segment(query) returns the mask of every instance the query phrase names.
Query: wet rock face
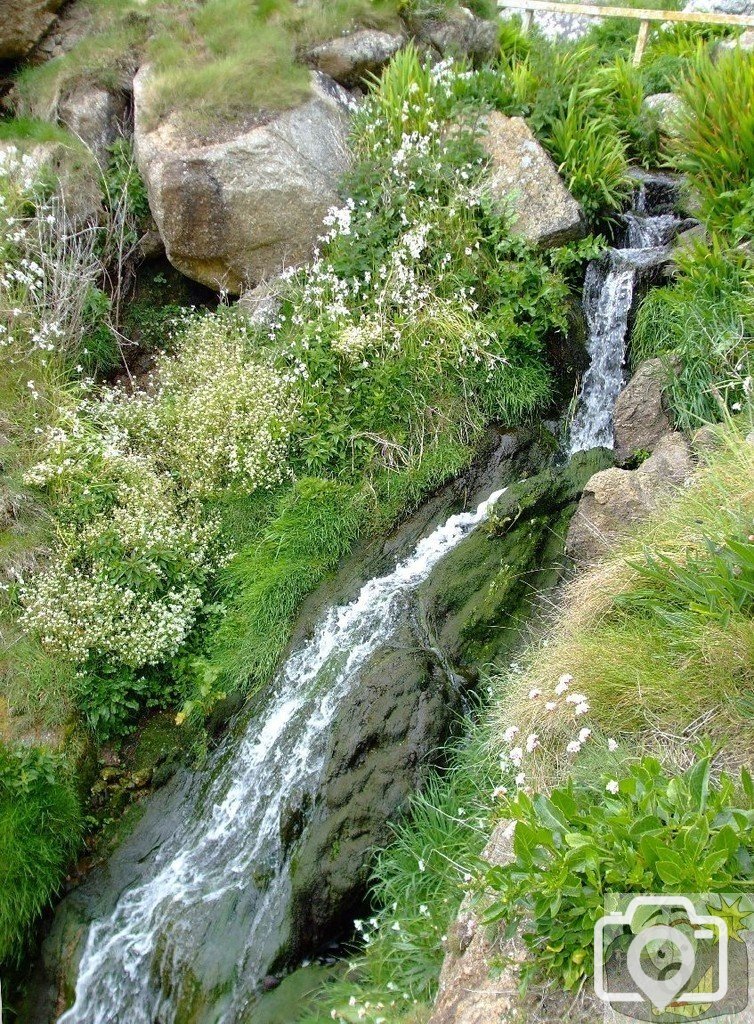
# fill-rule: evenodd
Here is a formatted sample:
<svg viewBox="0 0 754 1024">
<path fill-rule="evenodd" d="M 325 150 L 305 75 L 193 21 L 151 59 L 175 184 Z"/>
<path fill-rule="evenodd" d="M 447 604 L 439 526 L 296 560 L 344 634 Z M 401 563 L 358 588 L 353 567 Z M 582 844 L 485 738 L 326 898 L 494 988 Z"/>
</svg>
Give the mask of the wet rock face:
<svg viewBox="0 0 754 1024">
<path fill-rule="evenodd" d="M 347 88 L 352 88 L 361 84 L 366 76 L 378 74 L 405 42 L 405 38 L 401 35 L 369 29 L 364 29 L 328 41 L 309 50 L 304 58 L 305 62 Z"/>
<path fill-rule="evenodd" d="M 62 6 L 63 0 L 4 0 L 0 6 L 0 60 L 13 60 L 23 57 L 39 40 L 55 21 L 57 11 Z"/>
<path fill-rule="evenodd" d="M 136 161 L 148 187 L 150 206 L 171 264 L 187 276 L 214 289 L 237 294 L 286 268 L 306 261 L 311 255 L 328 208 L 338 202 L 337 186 L 348 165 L 347 135 L 349 120 L 349 96 L 335 82 L 320 73 L 312 73 L 312 97 L 303 104 L 245 128 L 211 129 L 216 135 L 199 140 L 190 138 L 186 125 L 189 112 L 177 112 L 155 127 L 150 120 L 149 70 L 141 70 L 134 81 Z"/>
<path fill-rule="evenodd" d="M 491 160 L 488 187 L 492 197 L 503 209 L 510 211 L 512 218 L 512 231 L 540 248 L 548 248 L 564 244 L 581 236 L 584 230 L 581 208 L 565 186 L 553 162 L 535 138 L 525 121 L 518 117 L 509 117 L 495 111 L 486 118 L 487 134 L 482 142 Z"/>
<path fill-rule="evenodd" d="M 555 584 L 565 568 L 564 542 L 567 525 L 586 480 L 611 460 L 604 452 L 580 455 L 563 471 L 545 470 L 525 480 L 513 482 L 496 505 L 488 525 L 479 528 L 445 557 L 417 593 L 417 598 L 389 646 L 376 654 L 341 708 L 328 753 L 327 768 L 307 832 L 297 850 L 293 876 L 295 945 L 309 949 L 341 926 L 347 927 L 358 908 L 357 895 L 366 891 L 372 851 L 390 838 L 390 823 L 421 784 L 461 707 L 463 688 L 475 678 L 477 668 L 513 645 L 537 592 Z"/>
<path fill-rule="evenodd" d="M 390 822 L 412 793 L 421 788 L 434 752 L 439 748 L 448 734 L 453 714 L 460 709 L 460 697 L 432 653 L 425 650 L 426 640 L 419 628 L 406 623 L 389 649 L 378 652 L 362 674 L 357 688 L 351 692 L 342 706 L 328 751 L 327 764 L 313 816 L 296 855 L 292 881 L 294 896 L 291 916 L 295 930 L 292 943 L 299 948 L 316 948 L 335 932 L 350 928 L 355 912 L 355 893 L 367 891 L 371 850 L 390 839 Z"/>
</svg>

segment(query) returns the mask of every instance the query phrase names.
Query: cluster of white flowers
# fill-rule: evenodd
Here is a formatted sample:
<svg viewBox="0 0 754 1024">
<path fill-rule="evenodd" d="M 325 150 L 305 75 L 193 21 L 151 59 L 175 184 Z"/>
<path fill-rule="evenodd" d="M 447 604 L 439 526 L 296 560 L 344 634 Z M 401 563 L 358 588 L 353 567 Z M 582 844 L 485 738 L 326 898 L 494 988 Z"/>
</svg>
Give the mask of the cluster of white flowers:
<svg viewBox="0 0 754 1024">
<path fill-rule="evenodd" d="M 551 695 L 545 695 L 540 687 L 533 687 L 528 694 L 528 700 L 542 703 L 547 715 L 554 715 L 559 726 L 565 721 L 572 722 L 577 731 L 564 744 L 564 753 L 575 757 L 592 736 L 592 730 L 588 727 L 579 727 L 579 720 L 590 711 L 590 706 L 586 696 L 571 689 L 573 678 L 571 674 L 562 674 L 553 688 Z M 513 724 L 503 732 L 503 740 L 508 749 L 500 757 L 502 768 L 513 766 L 517 771 L 515 782 L 519 790 L 527 786 L 527 767 L 535 753 L 542 745 L 540 735 L 532 731 L 522 738 L 520 726 Z M 493 798 L 506 797 L 509 791 L 501 785 L 493 791 Z M 617 747 L 616 740 L 608 739 L 608 749 L 613 752 Z M 609 793 L 614 791 L 608 786 Z"/>
<path fill-rule="evenodd" d="M 149 458 L 123 450 L 126 434 L 110 432 L 97 446 L 94 433 L 81 428 L 78 418 L 70 432 L 83 441 L 78 448 L 69 441 L 65 457 L 36 468 L 36 480 L 77 487 L 79 500 L 95 499 L 98 488 L 108 492 L 109 502 L 91 514 L 83 526 L 74 525 L 64 532 L 62 547 L 51 565 L 28 581 L 21 590 L 22 626 L 37 633 L 50 652 L 80 664 L 94 657 L 135 667 L 162 662 L 177 652 L 193 624 L 201 602 L 201 583 L 220 562 L 215 540 L 220 525 L 215 518 L 204 515 L 198 505 L 180 500 L 167 476 L 156 471 Z M 65 452 L 64 431 L 56 430 L 53 443 L 59 456 Z M 95 457 L 98 462 L 98 477 L 91 476 Z"/>
<path fill-rule="evenodd" d="M 461 365 L 488 358 L 489 338 L 475 323 L 478 307 L 473 287 L 453 287 L 453 300 L 439 297 L 439 291 L 455 272 L 453 255 L 441 248 L 451 222 L 465 209 L 479 204 L 479 193 L 468 184 L 478 177 L 479 161 L 448 169 L 452 177 L 452 203 L 439 193 L 440 181 L 418 195 L 415 177 L 417 164 L 435 162 L 439 170 L 449 145 L 438 136 L 413 132 L 402 135 L 400 146 L 393 152 L 386 140 L 374 140 L 374 154 L 388 153 L 386 177 L 381 186 L 384 199 L 411 196 L 411 203 L 397 202 L 397 214 L 403 230 L 380 261 L 349 278 L 340 276 L 332 262 L 320 254 L 308 268 L 291 322 L 305 332 L 304 349 L 329 343 L 338 354 L 367 368 L 374 357 L 401 353 L 407 330 L 426 318 L 442 316 L 464 326 L 448 346 L 448 333 L 428 331 L 424 344 L 444 349 Z M 373 214 L 366 199 L 349 199 L 341 208 L 331 208 L 324 222 L 329 229 L 319 240 L 326 245 L 345 240 L 356 246 L 373 231 Z M 466 247 L 465 256 L 473 256 L 482 246 L 477 238 Z M 270 323 L 270 336 L 274 341 L 285 320 Z M 291 353 L 291 363 L 296 364 L 297 342 Z M 439 251 L 444 253 L 439 261 L 428 258 Z"/>
<path fill-rule="evenodd" d="M 108 579 L 108 564 L 91 565 L 84 571 L 69 566 L 66 559 L 61 559 L 54 567 L 36 578 L 30 592 L 24 595 L 27 602 L 23 616 L 24 627 L 37 631 L 49 652 L 76 663 L 86 662 L 91 656 L 134 667 L 158 664 L 176 653 L 188 634 L 201 604 L 200 587 L 191 585 L 171 590 L 157 598 L 150 598 L 129 587 Z"/>
<path fill-rule="evenodd" d="M 187 326 L 176 355 L 161 358 L 148 389 L 120 402 L 120 422 L 127 424 L 131 434 L 146 447 L 159 453 L 159 459 L 187 493 L 205 496 L 232 485 L 248 491 L 276 486 L 288 475 L 287 458 L 289 438 L 298 413 L 292 379 L 252 355 L 249 326 L 240 320 L 230 320 L 214 314 L 191 319 Z"/>
</svg>

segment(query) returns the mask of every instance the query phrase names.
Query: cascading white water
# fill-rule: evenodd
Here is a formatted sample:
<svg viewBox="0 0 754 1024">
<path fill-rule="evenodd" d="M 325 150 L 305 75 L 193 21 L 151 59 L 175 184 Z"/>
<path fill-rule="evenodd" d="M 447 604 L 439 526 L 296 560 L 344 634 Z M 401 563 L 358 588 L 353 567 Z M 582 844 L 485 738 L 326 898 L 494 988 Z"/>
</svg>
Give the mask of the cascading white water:
<svg viewBox="0 0 754 1024">
<path fill-rule="evenodd" d="M 583 379 L 578 408 L 571 427 L 569 454 L 600 447 L 613 448 L 613 415 L 618 394 L 622 390 L 628 325 L 636 284 L 642 273 L 662 262 L 666 255 L 668 247 L 681 222 L 672 214 L 646 216 L 645 190 L 643 186 L 638 193 L 633 212 L 626 215 L 626 248 L 610 249 L 604 257 L 589 264 L 585 278 L 583 301 L 589 335 L 588 344 L 590 363 Z"/>
<path fill-rule="evenodd" d="M 239 741 L 229 737 L 215 756 L 211 772 L 212 781 L 175 834 L 155 855 L 149 878 L 123 893 L 111 915 L 92 923 L 79 967 L 74 1006 L 60 1018 L 60 1024 L 181 1024 L 175 1013 L 179 1001 L 190 1002 L 192 977 L 209 919 L 228 939 L 223 952 L 228 976 L 218 977 L 214 1022 L 237 1021 L 284 938 L 290 893 L 289 854 L 280 836 L 280 821 L 286 807 L 314 793 L 323 770 L 331 727 L 343 698 L 356 681 L 360 668 L 394 633 L 408 598 L 442 558 L 483 521 L 503 491 L 497 491 L 471 512 L 454 515 L 416 546 L 415 551 L 389 574 L 369 581 L 351 603 L 330 609 L 309 641 L 291 655 L 280 671 L 274 693 L 263 712 L 251 719 Z"/>
</svg>

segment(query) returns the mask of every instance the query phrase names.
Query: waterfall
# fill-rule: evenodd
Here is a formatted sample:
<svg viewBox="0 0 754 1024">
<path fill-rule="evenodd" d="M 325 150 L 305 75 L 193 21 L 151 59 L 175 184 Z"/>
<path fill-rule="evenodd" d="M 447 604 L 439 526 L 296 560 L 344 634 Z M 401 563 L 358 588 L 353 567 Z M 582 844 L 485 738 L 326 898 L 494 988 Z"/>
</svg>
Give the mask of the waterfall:
<svg viewBox="0 0 754 1024">
<path fill-rule="evenodd" d="M 584 376 L 577 411 L 571 427 L 569 454 L 600 447 L 613 448 L 613 415 L 616 401 L 624 382 L 624 367 L 629 318 L 633 303 L 636 284 L 645 273 L 665 261 L 669 245 L 682 222 L 670 212 L 651 217 L 648 212 L 647 189 L 642 185 L 635 198 L 633 211 L 625 215 L 625 247 L 610 249 L 607 254 L 589 264 L 586 274 L 583 293 L 583 305 L 587 323 L 590 364 Z"/>
<path fill-rule="evenodd" d="M 280 838 L 280 820 L 287 806 L 314 797 L 325 763 L 331 728 L 343 698 L 356 683 L 360 667 L 393 635 L 410 596 L 442 558 L 482 523 L 503 491 L 496 491 L 473 511 L 453 516 L 418 543 L 414 551 L 389 574 L 368 581 L 353 602 L 328 610 L 312 637 L 283 664 L 265 710 L 250 719 L 240 737 L 229 733 L 213 758 L 208 777 L 212 780 L 188 808 L 181 826 L 153 857 L 148 878 L 124 892 L 110 915 L 91 923 L 79 968 L 74 1006 L 60 1018 L 60 1024 L 184 1024 L 176 1015 L 179 1001 L 191 1002 L 194 966 L 204 950 L 208 924 L 223 936 L 223 973 L 213 991 L 213 1021 L 238 1021 L 285 938 L 291 890 L 289 872 L 291 853 Z"/>
</svg>

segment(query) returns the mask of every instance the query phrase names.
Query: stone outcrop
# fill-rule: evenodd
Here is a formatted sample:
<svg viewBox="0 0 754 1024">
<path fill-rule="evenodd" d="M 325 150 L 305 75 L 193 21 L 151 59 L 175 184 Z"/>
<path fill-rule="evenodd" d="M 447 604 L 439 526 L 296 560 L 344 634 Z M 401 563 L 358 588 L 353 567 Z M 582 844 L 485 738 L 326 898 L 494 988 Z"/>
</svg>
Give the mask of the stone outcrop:
<svg viewBox="0 0 754 1024">
<path fill-rule="evenodd" d="M 690 446 L 681 434 L 673 433 L 661 439 L 650 457 L 635 470 L 611 469 L 595 474 L 587 484 L 575 515 L 571 521 L 566 542 L 566 551 L 576 562 L 584 564 L 593 563 L 615 546 L 633 526 L 643 521 L 675 487 L 682 486 L 693 473 L 694 465 Z"/>
<path fill-rule="evenodd" d="M 304 57 L 306 63 L 348 88 L 359 86 L 367 76 L 378 74 L 405 42 L 405 36 L 372 29 L 363 29 L 328 41 L 309 50 Z"/>
<path fill-rule="evenodd" d="M 669 370 L 661 359 L 644 360 L 638 367 L 632 378 L 617 399 L 614 414 L 615 455 L 617 464 L 622 465 L 641 453 L 651 453 L 662 439 L 671 433 L 673 429 L 663 401 L 663 386 L 667 379 Z"/>
<path fill-rule="evenodd" d="M 63 0 L 4 0 L 0 6 L 0 60 L 12 60 L 24 57 L 54 23 L 58 9 L 62 6 Z"/>
<path fill-rule="evenodd" d="M 513 231 L 540 248 L 556 247 L 581 236 L 584 229 L 581 209 L 562 181 L 552 160 L 539 143 L 524 120 L 518 117 L 509 117 L 494 111 L 486 119 L 487 133 L 482 141 L 491 161 L 488 186 L 492 199 L 511 214 Z"/>
<path fill-rule="evenodd" d="M 480 62 L 492 57 L 497 50 L 498 26 L 496 22 L 483 19 L 476 16 L 467 7 L 451 8 L 440 18 L 414 16 L 407 19 L 408 27 L 418 43 L 444 57 L 468 57 L 474 61 Z"/>
<path fill-rule="evenodd" d="M 85 144 L 92 152 L 101 166 L 105 166 L 109 158 L 108 148 L 115 142 L 125 122 L 127 113 L 127 99 L 124 93 L 114 93 L 104 89 L 86 84 L 80 84 L 59 102 L 57 114 L 58 120 Z"/>
<path fill-rule="evenodd" d="M 192 139 L 179 110 L 157 126 L 150 122 L 149 72 L 143 68 L 135 78 L 135 147 L 137 163 L 147 185 L 151 210 L 165 245 L 168 259 L 178 270 L 204 285 L 237 294 L 286 268 L 306 261 L 311 255 L 328 208 L 338 202 L 337 185 L 348 165 L 347 137 L 349 118 L 349 97 L 339 85 L 317 71 L 312 73 L 312 96 L 301 106 L 251 122 L 246 126 L 218 129 L 212 138 Z"/>
</svg>

